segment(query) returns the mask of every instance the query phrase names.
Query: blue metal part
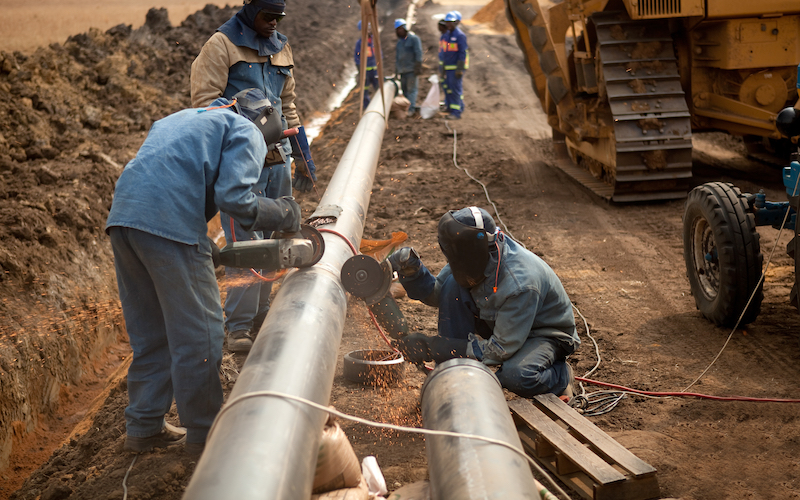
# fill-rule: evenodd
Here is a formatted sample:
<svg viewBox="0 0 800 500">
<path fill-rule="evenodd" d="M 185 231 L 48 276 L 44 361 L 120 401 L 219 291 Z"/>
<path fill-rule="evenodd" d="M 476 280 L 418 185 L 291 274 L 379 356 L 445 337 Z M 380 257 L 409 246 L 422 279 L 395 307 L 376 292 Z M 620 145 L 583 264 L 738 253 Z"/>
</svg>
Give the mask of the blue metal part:
<svg viewBox="0 0 800 500">
<path fill-rule="evenodd" d="M 798 175 L 800 175 L 800 163 L 797 161 L 792 161 L 789 167 L 784 167 L 783 172 L 783 183 L 789 196 L 796 196 L 800 193 L 797 192 L 798 188 Z"/>
</svg>

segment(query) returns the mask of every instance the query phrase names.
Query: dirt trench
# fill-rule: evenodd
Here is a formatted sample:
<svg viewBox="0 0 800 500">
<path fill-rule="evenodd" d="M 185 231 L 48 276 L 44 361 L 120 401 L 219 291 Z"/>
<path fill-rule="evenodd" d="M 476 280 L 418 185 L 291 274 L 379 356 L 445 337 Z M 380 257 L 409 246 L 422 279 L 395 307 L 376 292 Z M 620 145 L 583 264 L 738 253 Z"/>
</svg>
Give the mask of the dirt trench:
<svg viewBox="0 0 800 500">
<path fill-rule="evenodd" d="M 496 214 L 502 229 L 544 258 L 560 276 L 574 304 L 588 320 L 589 332 L 578 317 L 583 346 L 569 359 L 577 374 L 586 373 L 598 361 L 587 332 L 596 339 L 602 361 L 592 378 L 645 390 L 681 391 L 707 367 L 731 333 L 706 322 L 696 310 L 685 275 L 681 237 L 683 201 L 612 206 L 600 200 L 556 169 L 546 119 L 532 90 L 513 36 L 501 34 L 469 19 L 482 6 L 428 3 L 419 10 L 417 31 L 425 49 L 425 78 L 435 72 L 437 38 L 433 16 L 457 8 L 464 14 L 472 63 L 465 77 L 465 112 L 461 121 L 392 119 L 386 132 L 371 199 L 364 236 L 372 239 L 388 238 L 392 231 L 404 230 L 426 264 L 435 273 L 445 264 L 435 237 L 437 222 L 444 211 L 476 204 Z M 723 402 L 686 398 L 654 399 L 629 396 L 613 411 L 591 420 L 657 469 L 663 497 L 704 500 L 736 498 L 775 499 L 800 498 L 800 425 L 795 404 Z M 788 303 L 793 263 L 782 251 L 789 237 L 769 228 L 759 228 L 763 250 L 777 246 L 764 287 L 765 300 L 759 320 L 736 333 L 715 365 L 692 389 L 706 394 L 790 398 L 799 396 L 793 381 L 797 376 L 799 316 Z M 124 434 L 125 380 L 120 378 L 108 393 L 91 426 L 65 443 L 12 495 L 12 499 L 123 498 L 123 479 L 133 457 L 121 451 Z M 362 387 L 343 379 L 340 361 L 330 403 L 343 412 L 386 422 L 420 426 L 419 391 L 424 376 L 409 367 L 398 387 Z M 779 172 L 746 159 L 741 141 L 719 134 L 695 136 L 694 181 L 729 180 L 752 192 L 764 187 L 770 200 L 783 201 Z M 424 441 L 419 435 L 382 431 L 342 421 L 359 458 L 375 454 L 391 489 L 428 477 Z M 75 157 L 72 164 L 92 167 L 85 174 L 54 185 L 62 190 L 101 177 L 99 192 L 109 196 L 97 209 L 97 227 L 102 227 L 118 165 L 124 165 L 143 138 L 145 130 L 137 128 L 131 106 L 124 113 L 127 132 L 113 134 L 100 127 L 84 134 L 99 146 Z M 178 497 L 191 477 L 195 461 L 178 449 L 141 455 L 127 477 L 128 498 L 165 499 Z M 357 15 L 350 13 L 331 32 L 323 32 L 342 11 L 335 11 L 311 33 L 290 32 L 292 24 L 283 24 L 298 56 L 316 50 L 333 72 L 341 70 L 330 54 L 332 46 L 341 51 L 339 62 L 350 59 Z M 312 145 L 322 193 L 358 121 L 356 97 L 352 94 Z M 52 159 L 27 156 L 35 141 L 24 144 L 24 128 L 16 125 L 1 132 L 20 143 L 3 182 L 22 177 L 38 179 L 17 192 L 39 189 L 40 168 L 59 173 L 66 163 L 60 152 Z M 351 299 L 339 354 L 383 346 L 362 303 Z M 435 311 L 409 299 L 399 299 L 411 330 L 431 334 L 436 332 Z M 91 261 L 108 273 L 111 268 L 106 239 L 86 222 L 83 229 L 95 239 L 75 239 L 77 247 L 97 247 Z M 7 301 L 23 299 L 26 313 L 44 291 L 35 279 L 25 288 L 8 288 Z M 398 5 L 384 25 L 382 39 L 391 69 L 394 44 L 390 21 L 403 10 Z M 113 277 L 105 276 L 86 297 L 106 297 L 114 307 Z M 230 391 L 242 359 L 230 358 L 225 361 L 224 386 Z M 184 91 L 164 94 L 178 106 L 185 105 L 187 81 L 175 70 L 172 76 Z M 98 77 L 83 67 L 76 73 L 92 75 L 76 87 L 92 93 Z M 319 200 L 312 194 L 299 198 L 305 214 L 310 214 Z M 300 94 L 324 72 L 316 66 L 316 75 L 299 76 Z M 27 241 L 38 257 L 48 248 L 37 239 Z M 28 265 L 20 265 L 14 286 L 22 287 Z M 304 104 L 303 112 L 324 107 L 324 95 L 314 104 Z M 34 106 L 30 90 L 26 96 L 37 117 L 50 115 Z M 86 275 L 86 261 L 78 262 L 73 276 Z M 94 202 L 97 192 L 67 198 Z M 11 198 L 14 210 L 26 208 L 19 195 Z M 295 46 L 295 37 L 309 36 L 311 45 Z M 132 32 L 116 43 L 125 46 L 138 37 Z M 146 90 L 145 78 L 125 75 Z M 118 35 L 95 33 L 90 38 L 104 40 Z M 110 112 L 105 121 L 110 124 L 120 116 Z M 195 53 L 186 48 L 184 65 Z M 431 86 L 423 80 L 421 98 Z M 19 239 L 11 233 L 0 241 Z M 159 107 L 148 119 L 161 116 Z"/>
</svg>

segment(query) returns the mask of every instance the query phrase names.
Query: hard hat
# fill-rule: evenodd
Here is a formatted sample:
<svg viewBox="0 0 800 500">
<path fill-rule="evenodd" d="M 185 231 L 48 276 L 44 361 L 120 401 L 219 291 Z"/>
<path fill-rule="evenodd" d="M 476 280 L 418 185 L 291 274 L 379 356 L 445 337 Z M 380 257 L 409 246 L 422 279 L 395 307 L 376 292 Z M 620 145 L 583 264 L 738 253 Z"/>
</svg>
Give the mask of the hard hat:
<svg viewBox="0 0 800 500">
<path fill-rule="evenodd" d="M 464 208 L 457 211 L 449 211 L 443 215 L 439 222 L 438 229 L 438 240 L 440 247 L 450 266 L 455 281 L 464 288 L 471 288 L 481 283 L 485 278 L 485 272 L 489 259 L 489 244 L 495 244 L 497 236 L 497 227 L 491 215 L 483 209 L 474 206 Z"/>
<path fill-rule="evenodd" d="M 453 14 L 455 14 L 457 21 L 461 21 L 462 20 L 462 16 L 460 12 L 456 10 L 455 10 L 451 12 L 453 12 Z"/>
<path fill-rule="evenodd" d="M 406 26 L 407 23 L 406 23 L 405 19 L 399 18 L 394 20 L 394 29 L 396 29 L 402 26 Z"/>
<path fill-rule="evenodd" d="M 277 14 L 281 14 L 285 15 L 284 11 L 285 9 L 285 0 L 245 0 L 245 5 L 248 5 L 258 9 L 259 10 L 265 10 L 271 13 Z"/>
<path fill-rule="evenodd" d="M 233 108 L 235 112 L 253 122 L 264 137 L 265 141 L 269 144 L 277 142 L 281 139 L 283 133 L 280 115 L 276 113 L 269 100 L 264 93 L 264 92 L 257 88 L 249 88 L 241 91 L 233 96 L 234 101 Z"/>
<path fill-rule="evenodd" d="M 454 11 L 450 11 L 452 12 L 449 12 L 445 15 L 444 20 L 446 22 L 455 22 L 459 20 L 457 16 Z"/>
<path fill-rule="evenodd" d="M 781 134 L 789 138 L 800 135 L 800 113 L 792 107 L 787 107 L 779 112 L 776 118 L 776 127 Z"/>
</svg>

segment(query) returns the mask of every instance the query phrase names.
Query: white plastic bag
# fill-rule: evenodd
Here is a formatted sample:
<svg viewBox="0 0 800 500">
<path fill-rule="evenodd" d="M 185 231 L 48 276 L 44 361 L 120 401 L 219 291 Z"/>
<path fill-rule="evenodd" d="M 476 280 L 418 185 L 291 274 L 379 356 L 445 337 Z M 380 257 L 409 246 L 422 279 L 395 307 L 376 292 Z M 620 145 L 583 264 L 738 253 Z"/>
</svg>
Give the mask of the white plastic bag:
<svg viewBox="0 0 800 500">
<path fill-rule="evenodd" d="M 423 119 L 428 119 L 436 116 L 439 110 L 439 102 L 440 98 L 439 93 L 439 80 L 438 75 L 434 74 L 429 77 L 428 81 L 432 84 L 430 89 L 425 99 L 420 108 L 420 114 Z"/>
<path fill-rule="evenodd" d="M 366 456 L 362 461 L 362 474 L 367 483 L 371 495 L 379 495 L 384 496 L 388 494 L 388 489 L 386 485 L 385 479 L 375 457 L 373 456 Z"/>
</svg>

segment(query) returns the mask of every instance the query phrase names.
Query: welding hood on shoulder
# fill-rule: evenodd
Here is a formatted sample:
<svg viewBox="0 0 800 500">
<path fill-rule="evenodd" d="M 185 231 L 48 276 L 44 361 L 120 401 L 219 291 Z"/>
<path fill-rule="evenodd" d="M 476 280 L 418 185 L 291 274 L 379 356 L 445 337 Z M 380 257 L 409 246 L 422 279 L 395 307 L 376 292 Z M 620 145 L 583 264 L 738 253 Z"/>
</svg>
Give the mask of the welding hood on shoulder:
<svg viewBox="0 0 800 500">
<path fill-rule="evenodd" d="M 450 211 L 444 214 L 438 224 L 438 239 L 440 247 L 450 266 L 453 277 L 460 286 L 469 289 L 481 283 L 485 278 L 485 272 L 489 259 L 490 245 L 495 244 L 497 229 L 493 218 L 484 210 L 477 207 L 469 207 L 454 211 Z"/>
<path fill-rule="evenodd" d="M 247 118 L 254 123 L 263 136 L 267 144 L 273 144 L 279 142 L 283 135 L 283 127 L 280 114 L 276 113 L 270 101 L 260 89 L 254 88 L 250 88 L 241 91 L 233 96 L 234 103 L 233 108 L 236 113 Z"/>
</svg>

